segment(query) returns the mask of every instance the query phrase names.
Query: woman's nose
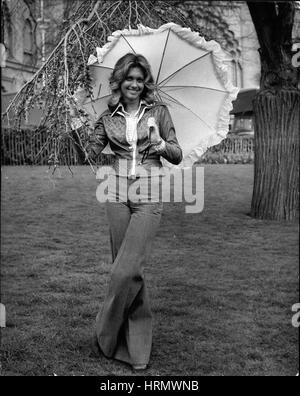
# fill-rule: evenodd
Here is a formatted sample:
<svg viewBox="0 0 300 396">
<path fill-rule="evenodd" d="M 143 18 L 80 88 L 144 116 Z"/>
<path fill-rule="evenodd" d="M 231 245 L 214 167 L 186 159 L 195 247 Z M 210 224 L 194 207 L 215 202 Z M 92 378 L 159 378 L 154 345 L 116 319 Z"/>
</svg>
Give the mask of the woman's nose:
<svg viewBox="0 0 300 396">
<path fill-rule="evenodd" d="M 132 80 L 132 84 L 130 84 L 134 87 L 137 87 L 138 83 L 137 85 L 137 80 Z"/>
</svg>

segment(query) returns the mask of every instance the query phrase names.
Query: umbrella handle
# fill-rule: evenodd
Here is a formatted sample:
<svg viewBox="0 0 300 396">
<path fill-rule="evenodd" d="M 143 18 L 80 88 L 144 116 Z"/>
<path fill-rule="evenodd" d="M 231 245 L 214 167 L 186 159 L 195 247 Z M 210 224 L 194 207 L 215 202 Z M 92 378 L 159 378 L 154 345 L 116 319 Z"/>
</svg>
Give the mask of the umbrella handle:
<svg viewBox="0 0 300 396">
<path fill-rule="evenodd" d="M 151 145 L 150 143 L 145 149 L 145 150 L 142 151 L 143 155 L 142 157 L 141 164 L 143 163 L 145 159 L 147 159 Z"/>
</svg>

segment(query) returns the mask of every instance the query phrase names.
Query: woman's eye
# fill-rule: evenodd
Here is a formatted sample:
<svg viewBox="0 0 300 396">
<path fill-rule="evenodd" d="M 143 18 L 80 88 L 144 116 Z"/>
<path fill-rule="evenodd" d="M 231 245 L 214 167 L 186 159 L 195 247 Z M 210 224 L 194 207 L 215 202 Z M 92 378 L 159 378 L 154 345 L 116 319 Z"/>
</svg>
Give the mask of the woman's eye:
<svg viewBox="0 0 300 396">
<path fill-rule="evenodd" d="M 144 80 L 142 79 L 136 79 L 136 82 L 139 83 L 144 83 Z M 127 77 L 126 80 L 127 81 L 131 82 L 131 81 L 135 80 L 131 77 Z"/>
</svg>

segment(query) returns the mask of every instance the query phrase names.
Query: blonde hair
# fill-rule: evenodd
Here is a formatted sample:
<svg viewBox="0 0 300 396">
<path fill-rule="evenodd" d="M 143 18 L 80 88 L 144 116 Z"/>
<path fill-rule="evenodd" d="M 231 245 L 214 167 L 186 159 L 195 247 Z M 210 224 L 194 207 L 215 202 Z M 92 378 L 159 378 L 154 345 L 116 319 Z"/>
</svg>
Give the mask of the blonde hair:
<svg viewBox="0 0 300 396">
<path fill-rule="evenodd" d="M 139 54 L 128 53 L 120 58 L 115 65 L 114 69 L 109 80 L 112 93 L 112 95 L 108 103 L 109 107 L 113 107 L 117 105 L 120 100 L 122 96 L 120 87 L 123 82 L 126 78 L 131 68 L 137 67 L 141 69 L 144 75 L 144 89 L 141 95 L 141 99 L 143 99 L 148 103 L 152 103 L 154 100 L 154 80 L 151 72 L 151 68 L 148 62 L 144 56 Z"/>
</svg>

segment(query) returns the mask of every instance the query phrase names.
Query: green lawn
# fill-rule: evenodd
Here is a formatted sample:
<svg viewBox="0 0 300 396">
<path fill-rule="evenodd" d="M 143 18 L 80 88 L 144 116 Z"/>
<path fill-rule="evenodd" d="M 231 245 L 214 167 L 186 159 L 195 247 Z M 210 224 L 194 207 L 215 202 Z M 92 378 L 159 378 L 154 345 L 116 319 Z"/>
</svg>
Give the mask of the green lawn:
<svg viewBox="0 0 300 396">
<path fill-rule="evenodd" d="M 154 335 L 152 355 L 149 369 L 142 375 L 256 376 L 261 375 L 275 375 L 294 376 L 298 371 L 298 330 L 291 325 L 292 305 L 298 302 L 298 223 L 291 223 L 256 220 L 249 217 L 253 178 L 253 165 L 205 165 L 205 207 L 202 213 L 186 214 L 182 203 L 165 204 L 161 226 L 153 247 L 153 252 L 146 273 L 154 316 Z M 1 250 L 1 297 L 7 311 L 7 327 L 1 330 L 1 347 L 2 375 L 134 375 L 130 367 L 104 358 L 90 357 L 89 344 L 95 317 L 104 296 L 111 266 L 108 226 L 103 206 L 96 201 L 95 192 L 97 183 L 88 167 L 73 167 L 74 178 L 66 168 L 56 171 L 53 178 L 46 167 L 2 167 Z"/>
</svg>

